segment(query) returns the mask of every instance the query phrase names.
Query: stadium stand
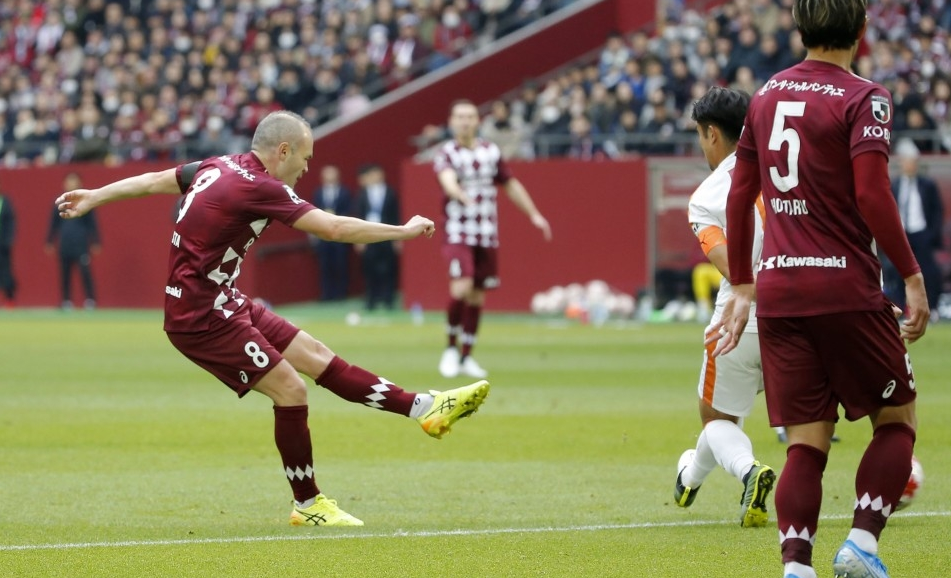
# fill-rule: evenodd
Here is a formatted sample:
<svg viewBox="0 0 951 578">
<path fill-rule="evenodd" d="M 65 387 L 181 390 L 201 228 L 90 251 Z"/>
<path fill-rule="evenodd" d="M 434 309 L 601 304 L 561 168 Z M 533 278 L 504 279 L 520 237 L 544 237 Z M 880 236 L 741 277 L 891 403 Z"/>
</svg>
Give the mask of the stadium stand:
<svg viewBox="0 0 951 578">
<path fill-rule="evenodd" d="M 126 0 L 118 3 L 102 0 L 0 1 L 0 143 L 5 167 L 82 161 L 175 160 L 245 149 L 259 119 L 278 107 L 299 111 L 315 126 L 335 117 L 361 114 L 372 100 L 575 1 L 571 0 L 228 0 Z"/>
<path fill-rule="evenodd" d="M 526 159 L 563 156 L 583 159 L 616 158 L 633 155 L 695 152 L 694 127 L 690 120 L 690 104 L 711 85 L 729 86 L 753 93 L 773 74 L 799 60 L 805 54 L 791 15 L 791 0 L 733 0 L 704 15 L 675 3 L 656 30 L 610 34 L 600 52 L 539 79 L 530 80 L 521 90 L 487 106 L 482 132 L 490 138 L 519 143 L 505 147 L 508 157 Z M 951 34 L 951 2 L 870 0 L 870 28 L 855 63 L 858 74 L 884 84 L 895 96 L 894 132 L 912 138 L 922 151 L 943 152 L 951 151 Z M 445 137 L 441 127 L 426 126 L 416 141 L 422 150 Z"/>
</svg>

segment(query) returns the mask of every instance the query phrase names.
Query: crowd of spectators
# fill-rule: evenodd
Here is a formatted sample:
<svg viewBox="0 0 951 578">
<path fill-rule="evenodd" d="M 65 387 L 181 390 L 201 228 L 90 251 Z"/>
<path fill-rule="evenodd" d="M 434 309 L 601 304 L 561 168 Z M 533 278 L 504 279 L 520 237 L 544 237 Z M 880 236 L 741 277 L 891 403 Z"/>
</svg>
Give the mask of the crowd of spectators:
<svg viewBox="0 0 951 578">
<path fill-rule="evenodd" d="M 712 85 L 729 86 L 753 94 L 772 74 L 801 60 L 805 52 L 791 14 L 792 0 L 732 0 L 706 15 L 682 8 L 671 10 L 665 23 L 652 33 L 611 34 L 600 54 L 581 64 L 571 66 L 547 79 L 527 82 L 515 96 L 491 104 L 483 118 L 482 135 L 498 142 L 507 157 L 568 156 L 584 159 L 613 158 L 635 154 L 679 154 L 696 147 L 690 105 Z M 922 151 L 951 151 L 951 0 L 869 0 L 869 29 L 856 58 L 856 73 L 886 86 L 894 94 L 894 132 L 912 137 Z M 422 149 L 445 136 L 441 127 L 427 126 L 418 139 Z"/>
<path fill-rule="evenodd" d="M 331 118 L 361 114 L 375 98 L 574 1 L 559 0 L 0 0 L 0 161 L 6 166 L 89 160 L 112 162 L 147 159 L 185 159 L 243 150 L 259 119 L 281 107 L 299 112 L 315 126 Z M 791 0 L 732 0 L 706 15 L 684 8 L 685 2 L 673 1 L 667 19 L 656 30 L 611 35 L 600 54 L 547 78 L 526 83 L 516 95 L 491 104 L 483 124 L 483 134 L 499 142 L 508 157 L 569 156 L 586 159 L 683 152 L 693 146 L 690 104 L 711 85 L 730 85 L 753 93 L 772 73 L 797 61 L 805 54 L 790 14 Z M 856 63 L 857 73 L 887 86 L 895 96 L 894 131 L 907 133 L 923 151 L 951 150 L 951 0 L 869 0 L 869 30 Z M 419 141 L 425 145 L 445 136 L 442 127 L 426 127 Z"/>
<path fill-rule="evenodd" d="M 0 162 L 8 166 L 91 160 L 110 162 L 147 159 L 184 159 L 243 150 L 260 119 L 272 110 L 285 108 L 299 112 L 315 126 L 332 117 L 361 114 L 375 98 L 575 0 L 0 0 Z"/>
</svg>

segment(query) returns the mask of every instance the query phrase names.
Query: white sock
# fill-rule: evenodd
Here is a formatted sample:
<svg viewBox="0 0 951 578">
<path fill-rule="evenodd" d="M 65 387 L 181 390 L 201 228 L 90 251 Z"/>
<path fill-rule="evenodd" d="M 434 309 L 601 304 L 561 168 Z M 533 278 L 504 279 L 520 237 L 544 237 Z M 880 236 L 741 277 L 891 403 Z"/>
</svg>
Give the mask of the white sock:
<svg viewBox="0 0 951 578">
<path fill-rule="evenodd" d="M 784 565 L 784 575 L 792 575 L 798 578 L 817 578 L 817 574 L 813 567 L 804 565 L 797 562 L 789 562 Z"/>
<path fill-rule="evenodd" d="M 713 420 L 707 424 L 704 430 L 716 461 L 729 473 L 742 482 L 745 475 L 751 468 L 755 460 L 752 451 L 752 444 L 745 432 L 732 422 L 727 420 Z"/>
<path fill-rule="evenodd" d="M 706 434 L 706 429 L 699 436 L 693 461 L 687 465 L 681 474 L 681 483 L 685 486 L 691 488 L 696 488 L 700 486 L 711 471 L 715 468 L 717 463 L 710 448 Z"/>
<path fill-rule="evenodd" d="M 850 531 L 847 539 L 853 542 L 853 543 L 864 551 L 870 554 L 877 555 L 878 551 L 878 540 L 869 532 L 865 530 L 853 528 Z"/>
<path fill-rule="evenodd" d="M 295 500 L 295 505 L 301 509 L 305 509 L 315 504 L 316 497 L 315 497 L 304 501 L 305 502 L 299 502 Z"/>
<path fill-rule="evenodd" d="M 416 419 L 426 414 L 431 408 L 433 404 L 434 398 L 431 394 L 420 393 L 416 395 L 411 409 L 409 415 L 409 417 Z"/>
</svg>

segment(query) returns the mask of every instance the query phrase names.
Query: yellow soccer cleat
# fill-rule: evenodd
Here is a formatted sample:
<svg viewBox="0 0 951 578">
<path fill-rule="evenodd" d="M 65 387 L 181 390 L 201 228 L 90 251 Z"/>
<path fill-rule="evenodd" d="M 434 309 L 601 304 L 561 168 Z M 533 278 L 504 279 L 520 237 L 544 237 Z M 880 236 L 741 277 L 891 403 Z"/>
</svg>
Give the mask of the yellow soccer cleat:
<svg viewBox="0 0 951 578">
<path fill-rule="evenodd" d="M 300 508 L 295 504 L 290 516 L 290 525 L 295 526 L 364 526 L 363 521 L 342 510 L 337 505 L 336 500 L 330 499 L 322 494 L 318 494 L 315 499 L 315 503 L 308 508 Z"/>
<path fill-rule="evenodd" d="M 469 385 L 443 392 L 432 391 L 434 398 L 432 408 L 425 414 L 417 419 L 423 430 L 430 436 L 440 439 L 444 434 L 448 433 L 455 422 L 474 413 L 484 401 L 489 393 L 490 385 L 488 381 L 482 380 Z"/>
<path fill-rule="evenodd" d="M 766 505 L 766 500 L 776 480 L 776 475 L 770 466 L 763 465 L 756 461 L 751 469 L 744 478 L 744 491 L 741 497 L 740 514 L 740 526 L 745 527 L 765 527 L 768 522 L 768 515 Z"/>
</svg>

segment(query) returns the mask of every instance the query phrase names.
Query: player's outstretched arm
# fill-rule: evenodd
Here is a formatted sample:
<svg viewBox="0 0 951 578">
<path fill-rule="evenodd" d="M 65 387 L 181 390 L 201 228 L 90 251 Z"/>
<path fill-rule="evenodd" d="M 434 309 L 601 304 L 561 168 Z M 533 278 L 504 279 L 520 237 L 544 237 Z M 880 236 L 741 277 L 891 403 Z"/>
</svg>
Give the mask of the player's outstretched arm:
<svg viewBox="0 0 951 578">
<path fill-rule="evenodd" d="M 525 187 L 515 178 L 511 178 L 503 185 L 511 200 L 529 217 L 533 225 L 540 229 L 546 241 L 551 241 L 552 235 L 550 225 L 543 215 L 538 211 Z"/>
<path fill-rule="evenodd" d="M 361 219 L 331 214 L 319 209 L 315 209 L 306 213 L 294 223 L 293 228 L 315 235 L 327 241 L 363 244 L 385 241 L 406 240 L 421 236 L 432 237 L 435 231 L 435 226 L 432 220 L 418 215 L 412 217 L 403 225 L 391 225 L 366 221 Z"/>
<path fill-rule="evenodd" d="M 163 171 L 146 173 L 115 182 L 96 189 L 81 189 L 65 192 L 56 199 L 55 203 L 62 218 L 70 219 L 80 217 L 97 207 L 110 202 L 127 198 L 140 197 L 158 193 L 173 194 L 180 194 L 181 190 L 176 178 L 176 169 L 172 168 Z"/>
</svg>

